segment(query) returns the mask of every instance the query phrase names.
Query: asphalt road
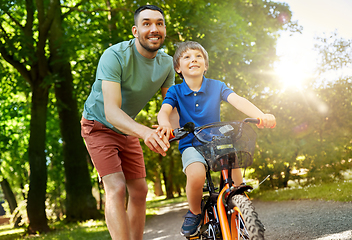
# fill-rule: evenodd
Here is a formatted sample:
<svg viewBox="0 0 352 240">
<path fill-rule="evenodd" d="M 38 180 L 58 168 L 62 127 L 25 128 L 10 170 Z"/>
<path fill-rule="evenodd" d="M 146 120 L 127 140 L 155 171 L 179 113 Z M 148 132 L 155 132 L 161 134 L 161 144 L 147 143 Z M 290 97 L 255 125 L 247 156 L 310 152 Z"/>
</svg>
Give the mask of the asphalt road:
<svg viewBox="0 0 352 240">
<path fill-rule="evenodd" d="M 293 239 L 306 240 L 352 240 L 352 203 L 330 202 L 322 201 L 305 200 L 301 201 L 268 202 L 256 201 L 253 202 L 261 220 L 266 228 L 265 235 L 265 239 L 270 240 L 289 240 Z M 151 217 L 146 223 L 143 240 L 186 240 L 179 233 L 183 221 L 183 217 L 187 211 L 188 207 L 187 203 L 183 203 L 166 206 L 160 209 L 158 215 Z"/>
</svg>

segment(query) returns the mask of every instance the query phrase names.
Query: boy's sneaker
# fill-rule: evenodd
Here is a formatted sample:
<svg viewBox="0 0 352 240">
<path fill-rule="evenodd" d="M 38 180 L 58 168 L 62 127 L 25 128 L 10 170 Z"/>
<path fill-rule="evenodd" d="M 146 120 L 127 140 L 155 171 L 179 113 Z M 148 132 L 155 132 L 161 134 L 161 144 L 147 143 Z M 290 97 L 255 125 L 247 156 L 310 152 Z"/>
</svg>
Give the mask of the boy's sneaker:
<svg viewBox="0 0 352 240">
<path fill-rule="evenodd" d="M 201 220 L 201 214 L 195 215 L 189 210 L 185 216 L 184 215 L 185 219 L 181 229 L 181 234 L 186 237 L 190 237 L 195 236 L 198 232 L 200 226 Z"/>
</svg>

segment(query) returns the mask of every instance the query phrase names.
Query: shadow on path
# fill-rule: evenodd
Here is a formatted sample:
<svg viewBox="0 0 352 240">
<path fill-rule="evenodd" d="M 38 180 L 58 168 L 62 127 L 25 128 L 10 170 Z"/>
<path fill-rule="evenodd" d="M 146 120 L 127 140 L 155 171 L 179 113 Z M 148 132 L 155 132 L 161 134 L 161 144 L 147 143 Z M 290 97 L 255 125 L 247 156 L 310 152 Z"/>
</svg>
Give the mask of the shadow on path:
<svg viewBox="0 0 352 240">
<path fill-rule="evenodd" d="M 184 203 L 180 203 L 171 205 L 164 207 L 159 210 L 158 214 L 150 218 L 146 223 L 143 238 L 143 240 L 183 240 L 187 239 L 180 235 L 180 231 L 183 221 L 183 217 L 186 213 L 188 209 L 188 203 L 186 202 Z"/>
</svg>

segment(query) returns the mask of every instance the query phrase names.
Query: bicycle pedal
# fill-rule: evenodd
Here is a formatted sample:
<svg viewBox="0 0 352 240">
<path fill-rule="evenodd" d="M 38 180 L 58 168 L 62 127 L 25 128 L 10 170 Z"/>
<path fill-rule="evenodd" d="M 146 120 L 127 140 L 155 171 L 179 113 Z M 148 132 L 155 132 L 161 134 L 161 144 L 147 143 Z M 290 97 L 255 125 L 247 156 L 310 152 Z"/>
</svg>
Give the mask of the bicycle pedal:
<svg viewBox="0 0 352 240">
<path fill-rule="evenodd" d="M 200 239 L 199 236 L 193 236 L 195 237 L 190 237 L 186 239 L 193 240 Z"/>
</svg>

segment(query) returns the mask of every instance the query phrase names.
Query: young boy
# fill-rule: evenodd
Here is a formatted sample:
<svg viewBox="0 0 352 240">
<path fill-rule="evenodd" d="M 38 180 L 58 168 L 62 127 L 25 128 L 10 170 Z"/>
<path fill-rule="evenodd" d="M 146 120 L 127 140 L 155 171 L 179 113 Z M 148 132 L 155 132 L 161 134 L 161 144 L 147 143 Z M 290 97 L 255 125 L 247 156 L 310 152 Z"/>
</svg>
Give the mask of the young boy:
<svg viewBox="0 0 352 240">
<path fill-rule="evenodd" d="M 270 114 L 265 114 L 249 101 L 244 98 L 237 95 L 221 81 L 205 78 L 204 75 L 207 70 L 209 65 L 207 52 L 199 43 L 190 41 L 180 44 L 173 58 L 174 69 L 183 80 L 181 84 L 175 85 L 169 88 L 158 116 L 158 120 L 159 126 L 157 130 L 162 137 L 165 134 L 169 138 L 171 129 L 171 125 L 169 117 L 174 107 L 176 107 L 180 117 L 179 122 L 181 127 L 188 122 L 193 122 L 197 126 L 220 121 L 220 105 L 221 101 L 227 101 L 236 108 L 250 117 L 263 119 L 264 127 L 271 127 L 275 125 L 275 117 Z M 186 237 L 190 237 L 196 235 L 201 221 L 201 201 L 203 193 L 203 187 L 206 175 L 206 162 L 202 156 L 192 145 L 192 136 L 190 135 L 179 141 L 179 149 L 182 155 L 183 170 L 187 177 L 186 193 L 190 209 L 185 216 L 185 219 L 181 229 L 181 234 Z M 238 185 L 242 183 L 241 169 L 232 169 L 233 182 Z"/>
</svg>

